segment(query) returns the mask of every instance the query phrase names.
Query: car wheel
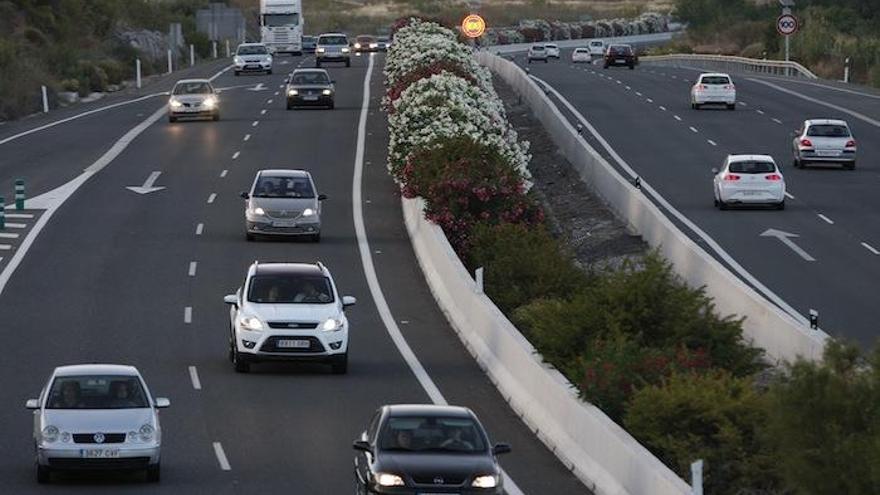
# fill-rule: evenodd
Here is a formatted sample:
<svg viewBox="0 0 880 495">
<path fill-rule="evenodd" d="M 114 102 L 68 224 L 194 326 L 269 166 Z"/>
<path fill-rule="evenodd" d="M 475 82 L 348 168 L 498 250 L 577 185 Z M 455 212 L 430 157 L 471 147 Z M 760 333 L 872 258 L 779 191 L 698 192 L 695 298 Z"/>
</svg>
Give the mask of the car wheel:
<svg viewBox="0 0 880 495">
<path fill-rule="evenodd" d="M 725 202 L 720 200 L 718 201 L 719 209 L 722 210 L 727 210 L 729 209 L 729 205 Z"/>
<path fill-rule="evenodd" d="M 177 122 L 177 117 L 171 116 L 169 116 L 168 121 L 169 119 L 169 123 L 173 123 Z"/>
<path fill-rule="evenodd" d="M 267 76 L 268 75 L 272 75 L 273 73 L 274 72 L 270 69 L 266 71 Z"/>
<path fill-rule="evenodd" d="M 317 243 L 319 243 L 321 240 L 321 234 L 319 231 L 319 233 L 311 235 L 310 238 L 311 241 Z"/>
<path fill-rule="evenodd" d="M 852 163 L 845 164 L 844 167 L 847 170 L 853 171 L 856 167 L 856 163 L 854 162 L 850 162 Z"/>
<path fill-rule="evenodd" d="M 347 352 L 339 356 L 335 356 L 331 362 L 332 374 L 346 374 L 348 366 L 348 357 Z"/>
<path fill-rule="evenodd" d="M 606 71 L 609 67 L 606 63 L 603 67 L 603 69 L 606 69 Z"/>
<path fill-rule="evenodd" d="M 800 168 L 802 167 L 802 163 L 795 155 L 792 160 L 792 166 L 795 168 Z"/>
<path fill-rule="evenodd" d="M 530 64 L 532 63 L 532 59 L 528 59 L 528 62 L 526 63 Z"/>
<path fill-rule="evenodd" d="M 633 65 L 629 65 L 629 69 L 632 70 L 636 69 L 635 68 L 635 66 Z"/>
<path fill-rule="evenodd" d="M 322 63 L 320 61 L 316 60 L 316 68 L 320 68 L 322 67 Z"/>
<path fill-rule="evenodd" d="M 239 77 L 240 76 L 240 72 L 238 71 L 234 71 L 234 75 L 235 77 Z"/>
<path fill-rule="evenodd" d="M 719 202 L 717 198 L 713 198 L 714 207 L 717 208 L 719 207 Z"/>
<path fill-rule="evenodd" d="M 156 483 L 160 481 L 161 469 L 160 463 L 156 463 L 156 464 L 148 466 L 146 473 L 146 481 L 152 483 Z"/>
<path fill-rule="evenodd" d="M 255 241 L 256 237 L 255 235 L 250 233 L 251 232 L 246 232 L 246 241 L 253 242 L 251 241 Z"/>
<path fill-rule="evenodd" d="M 699 110 L 701 109 L 701 105 L 697 103 L 693 103 L 692 106 L 693 109 L 695 110 Z"/>
<path fill-rule="evenodd" d="M 783 201 L 777 204 L 776 207 L 777 210 L 785 210 L 785 200 L 783 200 Z"/>
<path fill-rule="evenodd" d="M 348 60 L 346 60 L 346 67 L 351 67 L 351 63 L 350 59 Z"/>
<path fill-rule="evenodd" d="M 233 363 L 235 371 L 239 373 L 246 373 L 250 372 L 250 363 L 244 360 L 241 355 L 237 350 L 237 348 L 233 347 Z"/>
<path fill-rule="evenodd" d="M 293 109 L 294 108 L 292 104 L 288 101 L 286 105 L 286 109 L 289 110 Z"/>
<path fill-rule="evenodd" d="M 545 63 L 548 63 L 549 61 L 548 57 L 547 59 L 546 57 L 544 60 Z"/>
<path fill-rule="evenodd" d="M 736 105 L 735 103 L 733 104 L 729 104 L 727 105 L 727 109 L 731 111 L 735 111 L 736 109 Z"/>
<path fill-rule="evenodd" d="M 36 476 L 38 484 L 45 484 L 50 483 L 51 479 L 51 470 L 48 466 L 44 466 L 36 463 Z"/>
<path fill-rule="evenodd" d="M 328 107 L 331 110 L 335 109 L 335 102 L 333 101 L 331 101 Z"/>
<path fill-rule="evenodd" d="M 212 115 L 212 120 L 215 121 L 215 122 L 220 120 L 220 114 L 218 113 L 216 113 Z"/>
</svg>

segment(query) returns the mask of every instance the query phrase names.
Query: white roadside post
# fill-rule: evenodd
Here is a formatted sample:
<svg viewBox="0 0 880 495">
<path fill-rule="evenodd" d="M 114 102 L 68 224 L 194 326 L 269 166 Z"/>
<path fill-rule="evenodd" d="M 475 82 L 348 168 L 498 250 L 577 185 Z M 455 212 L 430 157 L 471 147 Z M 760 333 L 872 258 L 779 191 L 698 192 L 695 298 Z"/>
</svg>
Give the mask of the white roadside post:
<svg viewBox="0 0 880 495">
<path fill-rule="evenodd" d="M 691 464 L 692 482 L 692 495 L 703 495 L 703 484 L 702 480 L 703 476 L 703 460 L 701 459 L 696 461 Z"/>
<path fill-rule="evenodd" d="M 217 43 L 216 41 L 212 41 L 212 54 L 214 59 L 217 59 L 218 57 L 218 52 Z"/>
<path fill-rule="evenodd" d="M 848 56 L 845 60 L 844 75 L 844 80 L 842 80 L 846 83 L 849 83 L 850 73 L 850 59 Z"/>
<path fill-rule="evenodd" d="M 167 74 L 168 74 L 172 73 L 173 69 L 172 54 L 172 50 L 168 48 L 167 53 Z"/>
<path fill-rule="evenodd" d="M 195 62 L 194 45 L 193 44 L 190 44 L 190 65 L 192 68 L 195 64 Z"/>
<path fill-rule="evenodd" d="M 484 267 L 480 267 L 475 270 L 476 293 L 483 294 L 484 292 Z"/>
<path fill-rule="evenodd" d="M 44 114 L 49 112 L 49 108 L 47 92 L 47 87 L 44 85 L 41 86 L 42 100 L 43 110 Z"/>
<path fill-rule="evenodd" d="M 231 54 L 230 51 L 230 44 L 229 39 L 226 39 L 225 41 L 226 53 L 226 57 L 229 58 Z"/>
<path fill-rule="evenodd" d="M 141 89 L 142 85 L 142 80 L 141 63 L 140 58 L 136 59 L 136 85 L 137 89 Z"/>
</svg>

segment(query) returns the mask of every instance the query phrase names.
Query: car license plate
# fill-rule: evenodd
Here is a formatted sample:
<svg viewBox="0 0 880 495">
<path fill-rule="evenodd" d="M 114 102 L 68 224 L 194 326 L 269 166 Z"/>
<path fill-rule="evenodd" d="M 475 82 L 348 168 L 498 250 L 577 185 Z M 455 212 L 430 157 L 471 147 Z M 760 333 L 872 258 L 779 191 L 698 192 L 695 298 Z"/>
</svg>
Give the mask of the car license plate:
<svg viewBox="0 0 880 495">
<path fill-rule="evenodd" d="M 318 96 L 304 96 L 303 99 L 305 101 L 316 101 L 318 100 Z"/>
<path fill-rule="evenodd" d="M 81 458 L 119 458 L 119 449 L 81 449 Z"/>
<path fill-rule="evenodd" d="M 292 220 L 277 220 L 272 222 L 273 227 L 294 227 L 296 226 L 296 222 Z"/>
<path fill-rule="evenodd" d="M 624 63 L 627 61 L 624 59 L 616 59 L 616 63 Z"/>
<path fill-rule="evenodd" d="M 817 153 L 820 156 L 838 156 L 840 155 L 840 151 L 836 150 L 818 150 Z"/>
<path fill-rule="evenodd" d="M 761 192 L 759 191 L 742 191 L 741 194 L 745 196 L 755 196 L 761 194 Z"/>
<path fill-rule="evenodd" d="M 277 343 L 277 347 L 282 348 L 289 348 L 306 349 L 310 347 L 310 341 L 306 340 L 279 340 Z"/>
</svg>

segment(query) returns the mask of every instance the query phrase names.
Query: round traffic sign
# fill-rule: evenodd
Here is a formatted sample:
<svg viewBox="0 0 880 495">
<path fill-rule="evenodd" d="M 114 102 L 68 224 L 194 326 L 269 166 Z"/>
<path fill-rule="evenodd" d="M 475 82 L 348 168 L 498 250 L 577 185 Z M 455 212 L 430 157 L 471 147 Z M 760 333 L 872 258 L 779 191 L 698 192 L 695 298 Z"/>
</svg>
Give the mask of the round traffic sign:
<svg viewBox="0 0 880 495">
<path fill-rule="evenodd" d="M 782 35 L 786 36 L 794 34 L 798 31 L 799 27 L 799 23 L 796 17 L 790 14 L 784 14 L 779 16 L 777 20 L 777 31 Z"/>
<path fill-rule="evenodd" d="M 468 37 L 473 38 L 477 38 L 483 35 L 486 29 L 486 24 L 484 19 L 478 15 L 473 14 L 468 16 L 462 21 L 461 28 L 463 33 Z"/>
</svg>

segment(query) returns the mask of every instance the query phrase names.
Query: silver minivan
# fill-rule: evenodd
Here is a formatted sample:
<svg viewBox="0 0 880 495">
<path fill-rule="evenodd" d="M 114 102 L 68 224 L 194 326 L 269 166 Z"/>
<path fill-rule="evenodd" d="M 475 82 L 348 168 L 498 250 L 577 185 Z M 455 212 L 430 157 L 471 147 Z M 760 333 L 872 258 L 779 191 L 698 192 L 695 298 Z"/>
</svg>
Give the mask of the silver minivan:
<svg viewBox="0 0 880 495">
<path fill-rule="evenodd" d="M 313 179 L 309 172 L 302 170 L 280 169 L 268 169 L 258 171 L 250 191 L 241 193 L 245 200 L 246 238 L 249 242 L 259 236 L 303 236 L 315 242 L 319 242 L 321 237 L 321 202 L 328 198 L 323 194 L 318 194 Z"/>
</svg>

